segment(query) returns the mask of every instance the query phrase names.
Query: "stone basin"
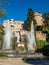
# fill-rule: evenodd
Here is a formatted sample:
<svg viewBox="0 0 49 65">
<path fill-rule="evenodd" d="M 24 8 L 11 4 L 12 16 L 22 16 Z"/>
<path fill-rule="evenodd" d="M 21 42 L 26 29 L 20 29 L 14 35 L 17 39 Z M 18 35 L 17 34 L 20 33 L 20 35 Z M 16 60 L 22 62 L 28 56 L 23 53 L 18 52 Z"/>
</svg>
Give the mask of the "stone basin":
<svg viewBox="0 0 49 65">
<path fill-rule="evenodd" d="M 4 50 L 3 52 L 8 54 L 15 53 L 15 50 Z"/>
</svg>

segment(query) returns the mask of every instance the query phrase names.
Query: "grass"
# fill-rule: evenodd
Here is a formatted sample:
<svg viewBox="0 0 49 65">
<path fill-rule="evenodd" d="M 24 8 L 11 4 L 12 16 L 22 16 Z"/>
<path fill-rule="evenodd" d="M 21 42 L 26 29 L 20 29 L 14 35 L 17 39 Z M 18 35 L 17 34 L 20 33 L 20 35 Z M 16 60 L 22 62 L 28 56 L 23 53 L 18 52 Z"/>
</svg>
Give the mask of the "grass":
<svg viewBox="0 0 49 65">
<path fill-rule="evenodd" d="M 6 57 L 6 55 L 4 53 L 0 53 L 0 57 Z"/>
</svg>

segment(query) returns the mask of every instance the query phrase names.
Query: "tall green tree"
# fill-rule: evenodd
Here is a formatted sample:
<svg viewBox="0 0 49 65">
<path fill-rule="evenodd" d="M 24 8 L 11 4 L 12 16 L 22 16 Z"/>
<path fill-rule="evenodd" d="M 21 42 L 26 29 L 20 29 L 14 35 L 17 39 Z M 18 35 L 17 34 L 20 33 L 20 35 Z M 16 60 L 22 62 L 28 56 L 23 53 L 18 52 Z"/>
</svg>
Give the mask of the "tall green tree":
<svg viewBox="0 0 49 65">
<path fill-rule="evenodd" d="M 30 31 L 31 25 L 31 21 L 33 21 L 35 25 L 36 22 L 34 18 L 34 13 L 32 9 L 30 8 L 29 7 L 28 12 L 26 23 L 26 30 Z"/>
</svg>

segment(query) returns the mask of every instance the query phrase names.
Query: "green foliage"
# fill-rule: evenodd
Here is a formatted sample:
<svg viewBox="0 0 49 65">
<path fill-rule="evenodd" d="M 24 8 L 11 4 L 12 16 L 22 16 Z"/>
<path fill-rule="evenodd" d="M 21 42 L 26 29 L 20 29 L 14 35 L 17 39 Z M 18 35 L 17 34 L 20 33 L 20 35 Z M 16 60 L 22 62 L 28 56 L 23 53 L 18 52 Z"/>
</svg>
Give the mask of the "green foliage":
<svg viewBox="0 0 49 65">
<path fill-rule="evenodd" d="M 49 44 L 49 12 L 47 13 L 45 13 L 44 16 L 45 20 L 44 21 L 46 32 L 46 38 L 48 39 L 46 39 Z"/>
<path fill-rule="evenodd" d="M 47 44 L 47 42 L 42 40 L 37 40 L 37 49 L 40 49 Z"/>
<path fill-rule="evenodd" d="M 0 49 L 2 49 L 3 43 L 3 39 L 1 39 L 0 42 Z"/>
<path fill-rule="evenodd" d="M 49 45 L 45 45 L 47 46 L 43 46 L 42 51 L 43 55 L 48 56 L 49 56 Z"/>
<path fill-rule="evenodd" d="M 38 31 L 42 31 L 43 30 L 43 26 L 36 26 L 35 30 Z"/>
<path fill-rule="evenodd" d="M 0 25 L 0 33 L 3 33 L 4 35 L 4 29 L 3 31 L 4 27 L 1 23 Z"/>
<path fill-rule="evenodd" d="M 3 18 L 1 17 L 6 17 L 7 13 L 3 8 L 2 6 L 4 5 L 8 6 L 7 5 L 9 6 L 9 2 L 8 4 L 7 0 L 0 0 L 0 17 Z"/>
<path fill-rule="evenodd" d="M 44 15 L 45 21 L 44 19 L 45 26 L 48 30 L 49 28 L 49 12 L 47 13 L 45 13 Z"/>
<path fill-rule="evenodd" d="M 5 35 L 3 28 L 4 30 L 4 27 L 1 23 L 0 25 L 0 49 L 2 49 L 3 41 L 4 33 Z"/>
<path fill-rule="evenodd" d="M 4 53 L 0 53 L 0 57 L 6 57 L 6 55 Z"/>
<path fill-rule="evenodd" d="M 49 30 L 47 28 L 46 30 L 46 39 L 49 44 Z"/>
<path fill-rule="evenodd" d="M 1 23 L 0 25 L 0 38 L 2 38 L 4 34 L 4 27 Z"/>
<path fill-rule="evenodd" d="M 31 22 L 34 21 L 34 25 L 36 22 L 34 18 L 34 13 L 32 9 L 30 7 L 28 10 L 28 14 L 26 22 L 26 30 L 30 31 L 31 26 Z"/>
<path fill-rule="evenodd" d="M 0 9 L 0 17 L 6 17 L 7 14 L 5 10 L 1 8 Z"/>
</svg>

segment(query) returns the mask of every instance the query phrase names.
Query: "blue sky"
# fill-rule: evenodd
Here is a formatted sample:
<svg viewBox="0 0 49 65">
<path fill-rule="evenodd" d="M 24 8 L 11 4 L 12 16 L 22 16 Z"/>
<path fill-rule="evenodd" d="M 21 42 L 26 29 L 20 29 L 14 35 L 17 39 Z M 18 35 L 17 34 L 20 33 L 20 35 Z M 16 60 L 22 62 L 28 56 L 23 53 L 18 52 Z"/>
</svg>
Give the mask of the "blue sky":
<svg viewBox="0 0 49 65">
<path fill-rule="evenodd" d="M 26 20 L 28 11 L 28 8 L 32 8 L 33 10 L 33 11 L 37 12 L 35 11 L 43 13 L 48 12 L 49 12 L 49 0 L 6 0 L 9 4 L 9 6 L 4 5 L 2 6 L 4 10 L 5 9 L 7 12 L 7 17 L 5 18 L 0 18 L 0 22 L 2 22 L 4 20 L 9 19 L 22 20 Z"/>
</svg>

